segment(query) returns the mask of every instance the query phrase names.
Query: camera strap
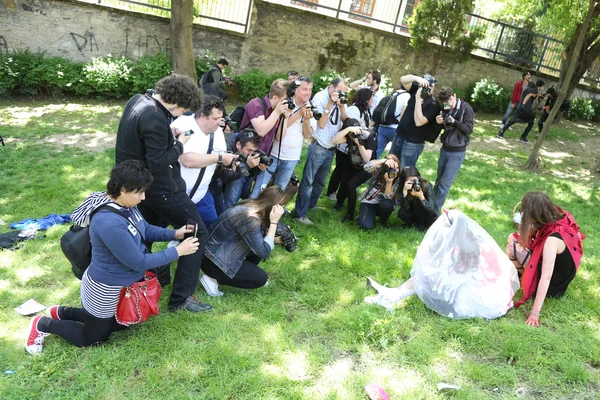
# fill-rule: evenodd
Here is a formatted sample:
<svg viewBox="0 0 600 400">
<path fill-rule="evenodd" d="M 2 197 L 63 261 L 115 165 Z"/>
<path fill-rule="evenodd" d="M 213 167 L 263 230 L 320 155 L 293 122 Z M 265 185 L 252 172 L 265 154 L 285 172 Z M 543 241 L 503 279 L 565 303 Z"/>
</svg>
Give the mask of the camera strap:
<svg viewBox="0 0 600 400">
<path fill-rule="evenodd" d="M 200 171 L 197 179 L 189 195 L 190 199 L 192 199 L 196 192 L 202 180 L 205 173 L 207 167 L 205 165 Z M 214 137 L 214 132 L 210 132 L 210 138 L 207 153 L 205 154 L 211 154 L 213 149 Z"/>
<path fill-rule="evenodd" d="M 337 104 L 334 104 L 329 117 L 329 121 L 332 125 L 337 126 L 339 122 L 340 114 L 340 110 Z"/>
</svg>

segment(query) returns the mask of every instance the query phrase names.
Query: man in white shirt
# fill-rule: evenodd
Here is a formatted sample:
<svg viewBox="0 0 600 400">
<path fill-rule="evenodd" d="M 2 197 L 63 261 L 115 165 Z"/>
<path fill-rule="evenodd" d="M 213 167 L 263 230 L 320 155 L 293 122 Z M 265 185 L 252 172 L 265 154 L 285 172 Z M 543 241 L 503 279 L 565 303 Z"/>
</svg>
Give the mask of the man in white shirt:
<svg viewBox="0 0 600 400">
<path fill-rule="evenodd" d="M 317 122 L 313 117 L 312 111 L 308 102 L 312 94 L 312 88 L 313 84 L 311 78 L 307 76 L 300 76 L 295 80 L 290 82 L 289 90 L 295 90 L 293 99 L 295 107 L 287 122 L 287 130 L 282 133 L 283 139 L 279 138 L 280 132 L 277 132 L 271 153 L 273 160 L 273 164 L 267 168 L 266 173 L 258 176 L 251 198 L 256 198 L 262 189 L 268 184 L 272 177 L 274 177 L 274 183 L 285 190 L 294 172 L 294 170 L 300 159 L 304 138 L 310 138 L 317 126 Z"/>
<path fill-rule="evenodd" d="M 194 203 L 205 225 L 208 226 L 217 219 L 217 215 L 212 195 L 208 189 L 214 173 L 217 166 L 222 164 L 230 165 L 237 155 L 227 153 L 227 148 L 223 132 L 221 127 L 223 115 L 223 107 L 222 100 L 215 96 L 206 96 L 200 108 L 195 114 L 180 117 L 172 123 L 171 127 L 190 136 L 189 140 L 185 143 L 183 152 L 178 159 L 181 165 L 181 175 L 186 183 L 186 192 Z M 209 152 L 211 137 L 213 142 L 211 151 Z M 201 182 L 197 181 L 202 173 Z M 196 190 L 192 193 L 195 186 Z"/>
<path fill-rule="evenodd" d="M 396 119 L 395 123 L 388 125 L 379 125 L 378 132 L 378 140 L 377 157 L 381 158 L 388 143 L 394 139 L 399 122 L 403 114 L 409 99 L 410 99 L 410 95 L 405 89 L 399 89 L 391 95 L 396 97 L 396 106 L 394 112 Z M 391 97 L 389 101 L 394 101 Z"/>
<path fill-rule="evenodd" d="M 369 109 L 372 114 L 379 102 L 385 95 L 381 89 L 380 91 L 381 73 L 377 70 L 369 70 L 363 79 L 354 81 L 349 85 L 351 89 L 357 91 L 362 88 L 370 88 L 373 92 L 373 101 Z"/>
<path fill-rule="evenodd" d="M 299 190 L 296 200 L 295 210 L 293 216 L 299 222 L 309 225 L 313 223 L 306 217 L 308 210 L 314 208 L 323 189 L 332 164 L 336 146 L 333 142 L 333 138 L 339 131 L 343 123 L 347 119 L 346 106 L 339 98 L 342 91 L 344 99 L 347 88 L 346 82 L 341 78 L 335 78 L 328 87 L 315 95 L 312 101 L 318 112 L 323 114 L 317 122 L 317 127 L 314 133 L 312 142 L 308 149 L 307 157 Z"/>
</svg>

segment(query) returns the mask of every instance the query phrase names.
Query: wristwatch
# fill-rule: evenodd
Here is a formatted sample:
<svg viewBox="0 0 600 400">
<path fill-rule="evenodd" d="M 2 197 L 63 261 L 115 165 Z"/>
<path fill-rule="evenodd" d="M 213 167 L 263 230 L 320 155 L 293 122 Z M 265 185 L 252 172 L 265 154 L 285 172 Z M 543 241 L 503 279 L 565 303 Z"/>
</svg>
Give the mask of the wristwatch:
<svg viewBox="0 0 600 400">
<path fill-rule="evenodd" d="M 218 155 L 218 159 L 217 163 L 218 165 L 222 165 L 223 163 L 222 159 L 222 155 L 220 152 Z"/>
<path fill-rule="evenodd" d="M 330 112 L 330 110 L 324 109 L 324 112 L 327 114 L 331 113 Z"/>
</svg>

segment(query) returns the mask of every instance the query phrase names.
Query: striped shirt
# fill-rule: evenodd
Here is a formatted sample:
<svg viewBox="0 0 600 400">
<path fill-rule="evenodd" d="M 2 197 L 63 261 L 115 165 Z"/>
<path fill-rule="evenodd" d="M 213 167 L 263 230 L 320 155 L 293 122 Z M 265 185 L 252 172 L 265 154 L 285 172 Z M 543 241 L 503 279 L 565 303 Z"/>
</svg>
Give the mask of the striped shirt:
<svg viewBox="0 0 600 400">
<path fill-rule="evenodd" d="M 329 101 L 330 98 L 327 87 L 322 91 L 317 93 L 313 98 L 313 103 L 320 113 L 323 113 L 323 117 L 328 119 L 324 128 L 317 127 L 313 134 L 313 136 L 321 146 L 328 149 L 334 147 L 335 145 L 332 140 L 335 135 L 340 131 L 343 123 L 340 110 L 334 111 L 337 106 L 332 107 L 330 114 L 325 114 L 324 111 Z M 329 118 L 333 112 L 338 112 L 338 124 L 336 125 L 332 124 Z M 342 105 L 342 107 L 346 107 L 346 105 Z"/>
<path fill-rule="evenodd" d="M 81 290 L 80 288 L 82 306 L 88 313 L 97 318 L 110 318 L 114 317 L 120 293 L 123 287 L 121 286 L 112 286 L 97 282 L 92 279 L 88 276 L 88 270 L 87 268 L 82 277 Z"/>
</svg>

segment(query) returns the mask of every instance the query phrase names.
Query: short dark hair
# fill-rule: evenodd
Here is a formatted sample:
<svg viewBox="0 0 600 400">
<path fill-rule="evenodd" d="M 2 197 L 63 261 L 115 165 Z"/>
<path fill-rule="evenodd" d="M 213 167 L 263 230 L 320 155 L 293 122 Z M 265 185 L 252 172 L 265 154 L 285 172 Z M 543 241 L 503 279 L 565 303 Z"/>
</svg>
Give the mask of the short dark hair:
<svg viewBox="0 0 600 400">
<path fill-rule="evenodd" d="M 299 74 L 298 72 L 294 70 L 291 70 L 287 72 L 288 77 L 293 75 L 294 76 L 298 76 Z"/>
<path fill-rule="evenodd" d="M 229 65 L 228 61 L 224 58 L 220 58 L 217 63 L 217 64 L 221 64 L 222 65 L 227 66 Z"/>
<path fill-rule="evenodd" d="M 541 87 L 545 85 L 545 81 L 541 79 L 538 79 L 536 82 L 536 87 Z"/>
<path fill-rule="evenodd" d="M 344 79 L 340 77 L 336 77 L 331 81 L 331 85 L 335 88 L 341 83 L 344 82 Z"/>
<path fill-rule="evenodd" d="M 522 79 L 523 79 L 531 72 L 527 71 L 525 72 L 523 72 L 522 75 Z"/>
<path fill-rule="evenodd" d="M 372 70 L 368 72 L 372 74 L 372 76 L 373 80 L 377 82 L 377 84 L 380 84 L 381 80 L 381 73 L 377 70 Z"/>
<path fill-rule="evenodd" d="M 159 94 L 164 101 L 169 104 L 175 104 L 186 109 L 193 109 L 198 107 L 202 100 L 202 93 L 195 82 L 188 76 L 177 74 L 170 74 L 157 82 L 155 86 L 156 93 Z"/>
<path fill-rule="evenodd" d="M 246 143 L 250 142 L 257 146 L 257 148 L 260 144 L 260 137 L 256 131 L 250 128 L 247 128 L 242 130 L 238 133 L 236 141 L 239 142 L 241 147 L 245 147 Z"/>
<path fill-rule="evenodd" d="M 222 111 L 224 110 L 224 105 L 222 99 L 216 96 L 212 95 L 205 95 L 203 102 L 200 106 L 195 112 L 196 117 L 199 117 L 201 114 L 208 118 L 211 114 L 213 109 L 216 108 Z"/>
<path fill-rule="evenodd" d="M 444 102 L 450 99 L 455 93 L 452 88 L 445 86 L 443 86 L 440 90 L 438 97 L 440 101 Z"/>
<path fill-rule="evenodd" d="M 147 167 L 145 163 L 139 160 L 126 160 L 114 166 L 111 172 L 109 181 L 107 183 L 107 194 L 114 198 L 118 198 L 121 193 L 122 188 L 127 192 L 144 191 L 151 185 L 153 178 L 151 171 Z"/>
</svg>

